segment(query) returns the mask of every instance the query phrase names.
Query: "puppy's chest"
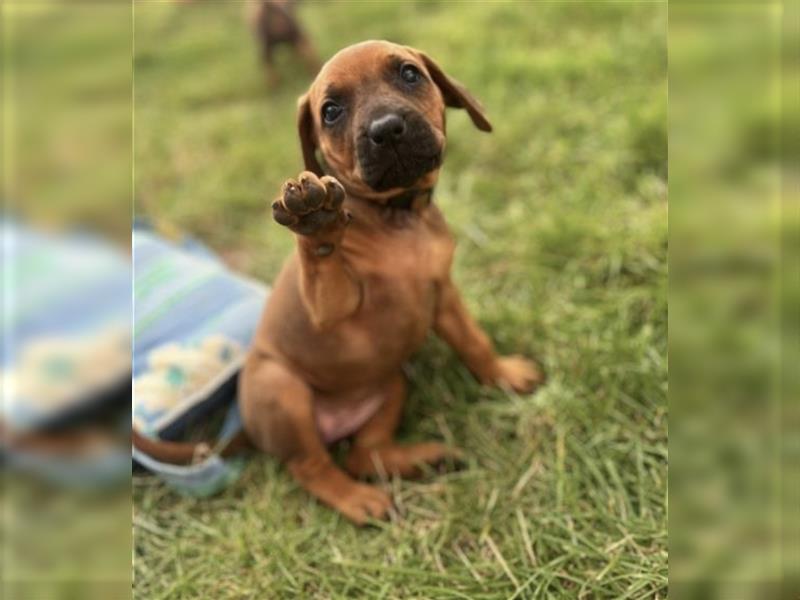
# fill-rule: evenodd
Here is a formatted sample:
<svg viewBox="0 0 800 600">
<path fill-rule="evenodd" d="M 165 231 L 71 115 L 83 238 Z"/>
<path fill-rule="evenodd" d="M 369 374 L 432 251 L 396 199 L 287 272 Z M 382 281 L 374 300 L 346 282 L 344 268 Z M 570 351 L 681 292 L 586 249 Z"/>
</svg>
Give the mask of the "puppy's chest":
<svg viewBox="0 0 800 600">
<path fill-rule="evenodd" d="M 364 294 L 362 309 L 368 313 L 393 314 L 394 319 L 403 320 L 403 314 L 415 319 L 428 316 L 434 308 L 439 283 L 448 276 L 453 257 L 454 243 L 446 232 L 433 229 L 424 221 L 398 227 L 387 227 L 377 231 L 353 232 L 344 248 L 348 262 L 362 285 Z"/>
</svg>

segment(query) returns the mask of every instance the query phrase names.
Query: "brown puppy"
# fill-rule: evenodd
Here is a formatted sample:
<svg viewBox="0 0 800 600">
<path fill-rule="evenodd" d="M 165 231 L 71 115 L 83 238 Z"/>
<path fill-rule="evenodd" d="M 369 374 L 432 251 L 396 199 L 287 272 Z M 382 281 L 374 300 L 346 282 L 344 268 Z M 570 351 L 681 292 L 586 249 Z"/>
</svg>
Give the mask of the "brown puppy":
<svg viewBox="0 0 800 600">
<path fill-rule="evenodd" d="M 426 55 L 411 48 L 372 40 L 346 48 L 325 64 L 307 94 L 300 99 L 298 125 L 307 172 L 287 181 L 273 207 L 274 220 L 296 233 L 297 248 L 277 279 L 240 379 L 240 403 L 246 431 L 254 444 L 285 462 L 295 479 L 310 492 L 357 523 L 386 516 L 392 501 L 384 491 L 351 479 L 383 473 L 413 476 L 421 463 L 436 464 L 452 452 L 439 442 L 397 446 L 393 441 L 407 391 L 401 367 L 432 329 L 453 347 L 480 382 L 529 392 L 541 378 L 535 364 L 521 357 L 497 357 L 489 339 L 469 315 L 449 274 L 455 245 L 440 210 L 430 201 L 445 146 L 445 107 L 465 108 L 479 130 L 492 130 L 478 102 Z M 325 444 L 348 435 L 354 436 L 345 472 L 333 463 Z"/>
</svg>

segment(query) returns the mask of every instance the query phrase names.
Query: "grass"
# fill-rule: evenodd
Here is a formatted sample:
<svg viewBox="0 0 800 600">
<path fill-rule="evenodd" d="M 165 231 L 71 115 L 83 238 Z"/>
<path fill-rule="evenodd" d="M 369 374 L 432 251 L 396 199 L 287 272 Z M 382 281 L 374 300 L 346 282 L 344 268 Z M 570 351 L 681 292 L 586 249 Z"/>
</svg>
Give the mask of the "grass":
<svg viewBox="0 0 800 600">
<path fill-rule="evenodd" d="M 465 449 L 467 469 L 414 482 L 388 481 L 403 517 L 375 528 L 357 529 L 299 489 L 280 466 L 266 456 L 251 459 L 240 482 L 210 500 L 180 498 L 152 477 L 135 478 L 135 593 L 139 598 L 664 598 L 667 593 L 667 378 L 666 5 L 657 3 L 440 3 L 303 3 L 300 13 L 323 57 L 361 39 L 384 38 L 423 48 L 482 100 L 496 129 L 490 136 L 473 129 L 465 113 L 450 112 L 448 154 L 436 196 L 459 242 L 454 274 L 474 314 L 504 353 L 520 352 L 537 357 L 548 371 L 548 384 L 533 396 L 516 396 L 479 387 L 447 347 L 433 338 L 409 366 L 411 391 L 400 435 L 403 440 L 444 439 Z M 303 169 L 294 124 L 295 99 L 309 83 L 299 64 L 288 54 L 281 59 L 282 86 L 267 92 L 237 3 L 138 2 L 135 14 L 135 209 L 166 231 L 186 231 L 203 239 L 239 269 L 269 282 L 292 247 L 292 237 L 272 223 L 266 206 L 283 180 Z"/>
</svg>

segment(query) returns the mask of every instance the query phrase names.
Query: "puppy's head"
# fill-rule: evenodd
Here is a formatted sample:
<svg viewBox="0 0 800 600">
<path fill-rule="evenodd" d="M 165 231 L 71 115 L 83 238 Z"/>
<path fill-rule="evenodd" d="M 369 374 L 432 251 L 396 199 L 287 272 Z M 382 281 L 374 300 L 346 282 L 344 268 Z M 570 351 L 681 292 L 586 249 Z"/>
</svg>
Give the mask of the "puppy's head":
<svg viewBox="0 0 800 600">
<path fill-rule="evenodd" d="M 299 101 L 298 125 L 306 169 L 321 175 L 323 170 L 317 156 L 319 151 L 329 173 L 337 177 L 350 193 L 376 200 L 383 200 L 408 189 L 429 189 L 435 184 L 445 145 L 445 107 L 465 108 L 474 123 L 482 131 L 491 131 L 491 126 L 479 104 L 463 86 L 446 75 L 436 63 L 425 54 L 411 48 L 381 41 L 369 41 L 343 49 L 325 64 L 308 91 Z"/>
</svg>

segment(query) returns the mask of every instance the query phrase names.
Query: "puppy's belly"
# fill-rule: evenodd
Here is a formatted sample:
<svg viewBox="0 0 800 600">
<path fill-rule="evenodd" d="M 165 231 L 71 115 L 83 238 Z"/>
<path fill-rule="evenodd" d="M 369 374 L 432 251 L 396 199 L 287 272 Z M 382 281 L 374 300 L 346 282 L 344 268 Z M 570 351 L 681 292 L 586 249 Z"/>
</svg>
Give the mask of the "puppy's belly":
<svg viewBox="0 0 800 600">
<path fill-rule="evenodd" d="M 321 437 L 326 444 L 330 444 L 351 435 L 360 429 L 381 407 L 386 399 L 382 393 L 373 393 L 356 402 L 343 402 L 335 400 L 329 400 L 317 399 L 314 406 L 316 422 Z"/>
</svg>

